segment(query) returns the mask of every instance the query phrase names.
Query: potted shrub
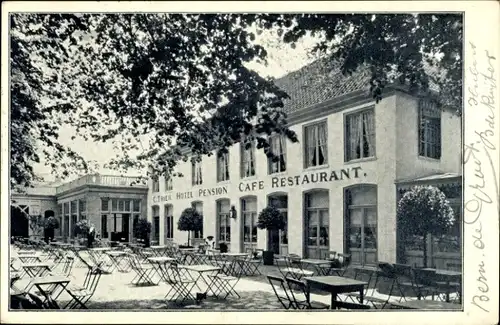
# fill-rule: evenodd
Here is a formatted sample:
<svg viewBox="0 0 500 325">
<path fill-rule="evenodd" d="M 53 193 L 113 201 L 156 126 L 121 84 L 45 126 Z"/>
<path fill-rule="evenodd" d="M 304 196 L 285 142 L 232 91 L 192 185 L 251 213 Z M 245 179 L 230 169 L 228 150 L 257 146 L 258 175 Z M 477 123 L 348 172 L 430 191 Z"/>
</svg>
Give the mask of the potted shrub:
<svg viewBox="0 0 500 325">
<path fill-rule="evenodd" d="M 420 236 L 422 241 L 423 255 L 423 266 L 427 268 L 427 239 L 429 234 L 439 236 L 447 233 L 455 221 L 454 213 L 448 202 L 444 193 L 434 186 L 416 186 L 405 193 L 398 203 L 397 216 L 401 228 L 401 232 L 404 237 L 411 235 Z"/>
<path fill-rule="evenodd" d="M 272 206 L 268 206 L 262 210 L 259 214 L 257 224 L 258 229 L 264 229 L 268 230 L 268 236 L 270 231 L 275 231 L 284 230 L 286 225 L 285 220 L 281 212 L 276 208 Z M 274 259 L 274 252 L 271 250 L 264 250 L 263 253 L 263 265 L 273 265 Z"/>
<path fill-rule="evenodd" d="M 53 216 L 51 216 L 45 219 L 44 228 L 44 235 L 46 243 L 48 243 L 52 240 L 54 239 L 54 235 L 55 231 L 54 230 L 59 228 L 59 223 L 58 219 Z"/>
<path fill-rule="evenodd" d="M 89 233 L 90 229 L 90 225 L 86 219 L 77 222 L 74 226 L 74 230 L 75 234 L 78 238 L 79 244 L 84 245 L 86 239 Z"/>
<path fill-rule="evenodd" d="M 144 247 L 150 247 L 150 235 L 152 226 L 151 223 L 144 218 L 139 218 L 136 224 L 135 225 L 134 231 L 134 235 L 140 243 L 144 244 Z"/>
<path fill-rule="evenodd" d="M 188 239 L 187 246 L 179 246 L 181 249 L 182 247 L 193 248 L 190 244 L 190 235 L 192 231 L 202 231 L 203 225 L 203 216 L 194 208 L 187 208 L 182 212 L 178 222 L 178 230 L 183 231 L 188 231 Z"/>
</svg>

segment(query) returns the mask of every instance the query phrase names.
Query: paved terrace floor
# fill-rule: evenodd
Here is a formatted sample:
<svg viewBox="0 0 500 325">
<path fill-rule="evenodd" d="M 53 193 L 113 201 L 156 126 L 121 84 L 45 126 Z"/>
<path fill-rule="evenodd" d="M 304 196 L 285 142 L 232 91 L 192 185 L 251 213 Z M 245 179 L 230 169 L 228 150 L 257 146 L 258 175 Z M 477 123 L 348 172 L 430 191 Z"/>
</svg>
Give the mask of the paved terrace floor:
<svg viewBox="0 0 500 325">
<path fill-rule="evenodd" d="M 266 274 L 280 275 L 276 266 L 266 266 L 262 265 L 260 269 L 262 275 L 242 277 L 235 288 L 241 298 L 230 296 L 225 299 L 218 299 L 210 296 L 199 303 L 193 302 L 175 303 L 166 301 L 164 297 L 171 287 L 161 281 L 158 286 L 135 286 L 129 283 L 136 274 L 132 271 L 125 273 L 121 273 L 115 270 L 112 274 L 106 274 L 102 275 L 99 285 L 92 299 L 87 305 L 89 309 L 125 309 L 129 310 L 134 309 L 158 309 L 196 309 L 219 310 L 275 310 L 283 308 L 275 296 L 271 286 L 267 281 Z M 76 262 L 71 274 L 72 284 L 82 285 L 86 274 L 87 268 Z M 322 292 L 312 292 L 311 300 L 330 304 L 330 294 Z M 28 279 L 21 279 L 15 284 L 19 289 L 27 284 Z M 70 298 L 63 295 L 58 301 L 64 301 Z M 381 298 L 388 297 L 376 291 L 377 296 Z M 199 292 L 195 287 L 192 292 Z M 397 297 L 390 300 L 398 301 Z M 11 256 L 16 256 L 15 251 Z"/>
</svg>

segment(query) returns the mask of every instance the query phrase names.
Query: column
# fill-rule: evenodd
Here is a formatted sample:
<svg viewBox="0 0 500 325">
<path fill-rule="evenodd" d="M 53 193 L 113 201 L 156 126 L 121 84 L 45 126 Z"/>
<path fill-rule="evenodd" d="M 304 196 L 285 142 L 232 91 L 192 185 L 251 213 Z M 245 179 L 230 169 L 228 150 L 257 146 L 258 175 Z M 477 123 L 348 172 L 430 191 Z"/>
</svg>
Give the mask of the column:
<svg viewBox="0 0 500 325">
<path fill-rule="evenodd" d="M 159 207 L 159 245 L 165 245 L 165 241 L 164 237 L 165 231 L 165 205 L 163 204 L 162 203 Z"/>
</svg>

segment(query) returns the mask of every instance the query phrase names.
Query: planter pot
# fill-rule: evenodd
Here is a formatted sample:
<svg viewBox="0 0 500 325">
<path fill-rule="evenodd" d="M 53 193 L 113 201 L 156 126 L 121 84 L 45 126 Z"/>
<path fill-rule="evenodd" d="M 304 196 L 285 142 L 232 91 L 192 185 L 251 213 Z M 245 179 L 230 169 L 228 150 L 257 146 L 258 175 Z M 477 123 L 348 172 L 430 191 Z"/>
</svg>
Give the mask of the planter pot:
<svg viewBox="0 0 500 325">
<path fill-rule="evenodd" d="M 274 252 L 272 251 L 263 251 L 263 264 L 266 265 L 273 265 L 274 263 Z"/>
</svg>

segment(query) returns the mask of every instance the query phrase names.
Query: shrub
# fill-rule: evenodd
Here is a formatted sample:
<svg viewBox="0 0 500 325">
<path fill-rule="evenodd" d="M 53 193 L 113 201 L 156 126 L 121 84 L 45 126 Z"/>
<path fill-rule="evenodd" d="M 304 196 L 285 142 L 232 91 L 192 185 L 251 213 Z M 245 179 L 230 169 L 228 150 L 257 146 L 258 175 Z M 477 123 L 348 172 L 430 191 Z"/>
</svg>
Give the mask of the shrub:
<svg viewBox="0 0 500 325">
<path fill-rule="evenodd" d="M 454 213 L 448 202 L 444 193 L 434 186 L 415 186 L 409 191 L 405 193 L 398 203 L 397 214 L 403 235 L 414 235 L 421 236 L 423 241 L 424 267 L 427 267 L 427 247 L 426 243 L 428 234 L 437 235 L 442 235 L 448 232 L 455 221 Z"/>
<path fill-rule="evenodd" d="M 258 229 L 276 230 L 284 230 L 286 225 L 285 219 L 282 214 L 278 209 L 273 206 L 268 206 L 262 210 L 259 214 L 257 224 Z"/>
</svg>

